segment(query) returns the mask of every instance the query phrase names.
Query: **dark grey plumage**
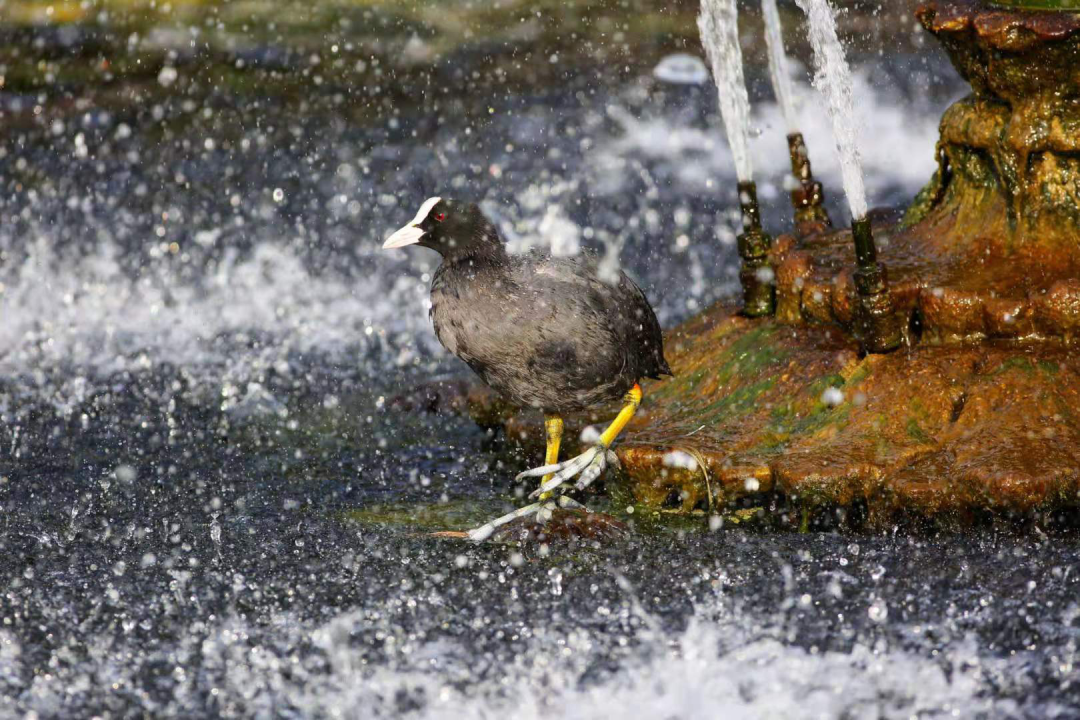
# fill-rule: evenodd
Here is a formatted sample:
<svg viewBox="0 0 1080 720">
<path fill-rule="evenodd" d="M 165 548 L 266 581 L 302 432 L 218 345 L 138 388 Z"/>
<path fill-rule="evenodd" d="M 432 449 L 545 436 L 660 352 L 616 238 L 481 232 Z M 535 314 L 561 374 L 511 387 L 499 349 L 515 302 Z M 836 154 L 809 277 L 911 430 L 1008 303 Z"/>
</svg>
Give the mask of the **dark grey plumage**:
<svg viewBox="0 0 1080 720">
<path fill-rule="evenodd" d="M 438 250 L 445 258 L 432 280 L 430 316 L 440 343 L 468 364 L 489 386 L 517 405 L 537 407 L 547 413 L 561 414 L 620 399 L 641 378 L 671 373 L 663 354 L 663 340 L 659 323 L 642 290 L 620 270 L 609 283 L 600 277 L 596 257 L 589 255 L 562 259 L 537 250 L 521 255 L 508 255 L 497 232 L 476 205 L 461 206 L 441 199 L 418 226 L 426 231 L 419 243 Z"/>
</svg>

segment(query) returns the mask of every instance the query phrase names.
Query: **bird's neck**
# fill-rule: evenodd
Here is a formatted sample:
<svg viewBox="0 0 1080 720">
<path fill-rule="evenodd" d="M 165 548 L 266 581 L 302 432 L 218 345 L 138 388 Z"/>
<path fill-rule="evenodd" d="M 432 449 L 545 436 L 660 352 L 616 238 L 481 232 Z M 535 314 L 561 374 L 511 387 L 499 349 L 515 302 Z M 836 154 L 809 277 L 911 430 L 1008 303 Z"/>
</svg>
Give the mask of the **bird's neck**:
<svg viewBox="0 0 1080 720">
<path fill-rule="evenodd" d="M 507 256 L 504 250 L 502 253 L 486 252 L 472 252 L 452 255 L 444 257 L 439 271 L 457 277 L 469 280 L 473 280 L 479 277 L 488 277 L 503 272 L 503 268 L 510 264 Z"/>
<path fill-rule="evenodd" d="M 462 243 L 452 249 L 444 250 L 444 264 L 449 265 L 476 266 L 483 266 L 505 262 L 508 257 L 503 243 L 495 227 L 484 219 Z"/>
</svg>

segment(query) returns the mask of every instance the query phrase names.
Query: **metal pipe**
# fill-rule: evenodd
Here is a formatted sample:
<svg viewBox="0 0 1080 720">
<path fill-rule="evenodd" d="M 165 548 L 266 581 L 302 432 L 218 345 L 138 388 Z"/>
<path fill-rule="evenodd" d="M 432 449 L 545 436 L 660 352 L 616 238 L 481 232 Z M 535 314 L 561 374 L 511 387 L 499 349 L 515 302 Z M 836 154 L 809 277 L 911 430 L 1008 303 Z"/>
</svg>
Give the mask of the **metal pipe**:
<svg viewBox="0 0 1080 720">
<path fill-rule="evenodd" d="M 802 133 L 794 132 L 787 136 L 792 172 L 800 186 L 791 191 L 791 199 L 795 214 L 795 223 L 812 222 L 821 222 L 831 226 L 831 221 L 824 206 L 824 196 L 822 184 L 814 180 L 806 146 Z"/>
<path fill-rule="evenodd" d="M 859 301 L 856 323 L 857 334 L 868 352 L 875 353 L 885 353 L 895 350 L 902 344 L 903 336 L 900 321 L 895 311 L 889 289 L 886 269 L 878 260 L 871 222 L 868 217 L 852 221 L 852 229 L 857 265 L 854 278 Z"/>
<path fill-rule="evenodd" d="M 760 210 L 757 197 L 756 182 L 739 182 L 738 189 L 742 218 L 743 232 L 737 237 L 739 254 L 741 258 L 740 280 L 744 296 L 743 313 L 749 317 L 759 317 L 773 314 L 775 310 L 775 275 L 768 261 L 768 252 L 771 245 L 771 238 L 761 229 Z"/>
<path fill-rule="evenodd" d="M 761 231 L 760 210 L 757 195 L 756 182 L 752 181 L 738 183 L 739 200 L 742 216 L 743 231 Z"/>
<path fill-rule="evenodd" d="M 871 221 L 867 218 L 852 221 L 852 231 L 856 256 L 856 263 L 860 269 L 871 268 L 877 264 L 877 256 Z"/>
</svg>

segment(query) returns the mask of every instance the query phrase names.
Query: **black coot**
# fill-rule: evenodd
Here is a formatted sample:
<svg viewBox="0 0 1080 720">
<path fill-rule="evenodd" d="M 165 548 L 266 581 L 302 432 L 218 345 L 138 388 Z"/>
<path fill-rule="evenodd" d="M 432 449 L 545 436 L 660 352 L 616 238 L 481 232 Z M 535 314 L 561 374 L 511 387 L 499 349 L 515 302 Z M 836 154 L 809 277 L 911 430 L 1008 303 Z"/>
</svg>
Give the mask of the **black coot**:
<svg viewBox="0 0 1080 720">
<path fill-rule="evenodd" d="M 466 362 L 488 385 L 517 405 L 537 407 L 547 415 L 548 451 L 545 466 L 522 473 L 519 477 L 545 476 L 535 494 L 540 501 L 469 532 L 474 539 L 482 540 L 503 523 L 538 511 L 549 517 L 553 503 L 567 508 L 579 505 L 555 490 L 580 472 L 576 488 L 586 488 L 602 471 L 608 459 L 608 448 L 633 414 L 641 400 L 640 378 L 672 374 L 664 356 L 660 325 L 643 292 L 621 271 L 602 278 L 593 255 L 559 259 L 541 251 L 509 256 L 497 231 L 477 206 L 437 197 L 426 200 L 413 220 L 388 238 L 383 248 L 397 248 L 416 244 L 436 250 L 444 258 L 432 281 L 430 313 L 438 339 L 451 352 Z M 623 397 L 627 404 L 591 450 L 563 463 L 556 463 L 562 431 L 561 415 L 613 401 Z"/>
</svg>

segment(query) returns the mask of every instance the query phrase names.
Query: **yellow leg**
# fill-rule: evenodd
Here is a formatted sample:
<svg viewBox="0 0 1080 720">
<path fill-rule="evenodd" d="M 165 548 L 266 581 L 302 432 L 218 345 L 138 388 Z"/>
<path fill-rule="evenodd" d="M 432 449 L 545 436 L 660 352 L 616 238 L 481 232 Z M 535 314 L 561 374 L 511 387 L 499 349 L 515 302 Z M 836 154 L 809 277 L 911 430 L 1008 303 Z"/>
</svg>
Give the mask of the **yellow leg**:
<svg viewBox="0 0 1080 720">
<path fill-rule="evenodd" d="M 606 448 L 610 447 L 616 438 L 622 431 L 632 418 L 641 402 L 643 395 L 640 385 L 636 383 L 624 396 L 625 405 L 617 416 L 601 436 L 600 443 Z"/>
<path fill-rule="evenodd" d="M 541 468 L 537 468 L 520 473 L 517 478 L 544 476 L 540 486 L 530 497 L 539 497 L 542 501 L 550 499 L 557 490 L 575 475 L 579 476 L 575 489 L 582 490 L 588 487 L 603 471 L 607 463 L 607 455 L 610 447 L 634 415 L 642 399 L 642 391 L 639 385 L 635 384 L 624 398 L 625 404 L 617 416 L 603 433 L 596 445 L 576 457 L 561 463 L 550 463 L 551 458 L 558 455 L 548 454 L 549 464 Z M 549 454 L 552 447 L 549 443 Z"/>
<path fill-rule="evenodd" d="M 562 418 L 558 416 L 553 415 L 545 417 L 545 427 L 547 435 L 547 445 L 545 459 L 545 465 L 552 465 L 558 462 L 558 459 L 564 425 Z M 540 500 L 546 500 L 550 498 L 552 493 L 545 493 L 540 496 Z M 550 473 L 542 478 L 541 484 L 549 479 L 553 476 Z"/>
</svg>

